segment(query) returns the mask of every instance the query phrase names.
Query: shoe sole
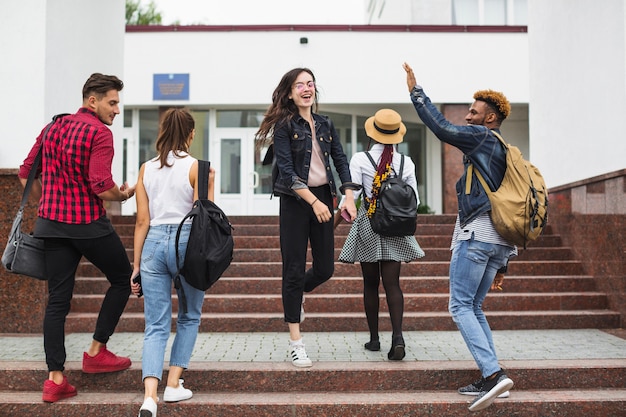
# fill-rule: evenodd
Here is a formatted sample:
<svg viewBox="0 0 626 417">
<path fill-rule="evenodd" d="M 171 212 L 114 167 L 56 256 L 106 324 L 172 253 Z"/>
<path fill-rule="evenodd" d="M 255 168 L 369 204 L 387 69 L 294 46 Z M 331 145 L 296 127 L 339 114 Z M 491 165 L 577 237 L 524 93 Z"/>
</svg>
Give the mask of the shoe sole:
<svg viewBox="0 0 626 417">
<path fill-rule="evenodd" d="M 496 385 L 486 394 L 475 402 L 470 405 L 469 410 L 472 411 L 479 411 L 484 409 L 490 406 L 497 397 L 505 392 L 510 390 L 514 384 L 512 380 L 507 378 L 502 381 Z"/>
<path fill-rule="evenodd" d="M 53 403 L 58 401 L 62 399 L 69 398 L 73 397 L 77 395 L 77 391 L 72 393 L 67 393 L 52 397 L 53 396 L 47 396 L 44 394 L 41 399 L 45 402 L 49 403 Z"/>
<path fill-rule="evenodd" d="M 183 401 L 192 398 L 193 394 L 191 394 L 191 395 L 179 398 L 166 398 L 164 394 L 164 396 L 163 401 L 166 402 L 170 403 Z"/>
<path fill-rule="evenodd" d="M 406 355 L 405 350 L 405 346 L 403 345 L 398 345 L 393 348 L 393 352 L 392 355 L 388 355 L 388 359 L 397 361 L 402 360 L 405 356 Z"/>
<path fill-rule="evenodd" d="M 117 372 L 125 370 L 130 368 L 132 364 L 129 364 L 129 365 L 121 367 L 120 366 L 116 367 L 102 367 L 94 368 L 86 367 L 88 368 L 83 367 L 82 370 L 83 373 L 93 374 L 102 373 L 106 373 Z"/>
<path fill-rule="evenodd" d="M 305 368 L 312 367 L 312 362 L 306 363 L 297 363 L 292 361 L 292 364 L 296 367 L 301 368 Z"/>
<path fill-rule="evenodd" d="M 478 392 L 457 392 L 462 395 L 473 396 L 478 396 Z M 510 391 L 505 391 L 505 392 L 501 394 L 496 398 L 509 398 L 510 394 Z"/>
</svg>

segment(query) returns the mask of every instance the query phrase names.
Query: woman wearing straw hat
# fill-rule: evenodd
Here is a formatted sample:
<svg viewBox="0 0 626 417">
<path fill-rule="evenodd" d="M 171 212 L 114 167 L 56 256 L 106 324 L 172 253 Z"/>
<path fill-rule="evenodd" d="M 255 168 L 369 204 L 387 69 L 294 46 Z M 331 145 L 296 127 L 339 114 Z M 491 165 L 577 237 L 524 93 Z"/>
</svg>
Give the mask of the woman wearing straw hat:
<svg viewBox="0 0 626 417">
<path fill-rule="evenodd" d="M 390 109 L 382 109 L 365 121 L 365 131 L 370 140 L 370 148 L 368 152 L 377 164 L 376 170 L 365 152 L 357 152 L 350 161 L 350 169 L 353 182 L 361 185 L 364 191 L 363 200 L 338 260 L 348 263 L 360 262 L 363 276 L 364 290 L 364 306 L 371 339 L 365 344 L 365 348 L 372 351 L 380 351 L 380 344 L 378 328 L 379 314 L 379 286 L 381 278 L 384 286 L 392 327 L 392 343 L 388 356 L 388 360 L 402 360 L 405 356 L 405 344 L 402 332 L 404 301 L 399 279 L 402 262 L 407 262 L 423 257 L 424 253 L 414 236 L 382 236 L 372 230 L 369 218 L 375 209 L 375 200 L 380 186 L 381 178 L 392 171 L 399 172 L 402 156 L 397 150 L 397 144 L 402 142 L 406 129 L 398 113 Z M 419 205 L 415 167 L 411 158 L 405 155 L 402 179 L 413 188 Z M 355 200 L 360 197 L 360 191 L 355 193 Z"/>
</svg>

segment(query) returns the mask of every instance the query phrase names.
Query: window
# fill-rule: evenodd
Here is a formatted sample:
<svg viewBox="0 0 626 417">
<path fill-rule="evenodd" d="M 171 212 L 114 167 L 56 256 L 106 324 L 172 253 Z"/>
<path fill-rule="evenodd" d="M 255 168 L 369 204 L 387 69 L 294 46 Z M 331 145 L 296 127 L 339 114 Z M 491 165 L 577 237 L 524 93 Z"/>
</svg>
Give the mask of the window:
<svg viewBox="0 0 626 417">
<path fill-rule="evenodd" d="M 527 0 L 452 0 L 452 24 L 457 25 L 527 25 Z"/>
<path fill-rule="evenodd" d="M 156 156 L 156 141 L 159 130 L 160 116 L 168 108 L 164 107 L 159 109 L 145 109 L 139 110 L 139 165 Z M 200 110 L 191 110 L 191 113 L 194 118 L 195 124 L 195 137 L 189 150 L 190 154 L 199 159 L 209 160 L 208 147 L 208 128 L 209 112 Z"/>
<path fill-rule="evenodd" d="M 224 128 L 231 127 L 235 128 L 254 127 L 259 127 L 264 117 L 264 111 L 256 110 L 219 110 L 217 113 L 217 128 Z"/>
</svg>

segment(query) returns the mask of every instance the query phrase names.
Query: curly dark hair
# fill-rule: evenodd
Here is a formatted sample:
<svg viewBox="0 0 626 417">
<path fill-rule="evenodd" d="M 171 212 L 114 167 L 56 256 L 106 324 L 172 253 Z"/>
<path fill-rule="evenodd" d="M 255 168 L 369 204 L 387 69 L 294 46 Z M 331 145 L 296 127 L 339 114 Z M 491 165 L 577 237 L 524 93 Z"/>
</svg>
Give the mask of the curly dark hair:
<svg viewBox="0 0 626 417">
<path fill-rule="evenodd" d="M 476 92 L 473 97 L 476 100 L 485 102 L 496 114 L 497 118 L 500 123 L 509 116 L 511 110 L 511 106 L 508 100 L 503 93 L 488 89 L 486 90 L 480 90 Z"/>
</svg>

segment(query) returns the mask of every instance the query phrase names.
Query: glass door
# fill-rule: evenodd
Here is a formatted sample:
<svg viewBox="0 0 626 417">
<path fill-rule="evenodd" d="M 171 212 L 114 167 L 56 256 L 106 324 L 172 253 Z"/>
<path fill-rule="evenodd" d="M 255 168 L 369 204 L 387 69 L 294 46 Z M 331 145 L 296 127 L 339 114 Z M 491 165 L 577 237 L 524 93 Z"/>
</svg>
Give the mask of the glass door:
<svg viewBox="0 0 626 417">
<path fill-rule="evenodd" d="M 254 138 L 257 128 L 216 128 L 217 140 L 212 142 L 212 146 L 218 147 L 211 154 L 220 156 L 213 159 L 212 163 L 216 170 L 216 201 L 227 215 L 278 215 L 278 198 L 271 196 L 271 165 L 263 166 L 262 162 L 266 149 L 256 149 Z"/>
</svg>

